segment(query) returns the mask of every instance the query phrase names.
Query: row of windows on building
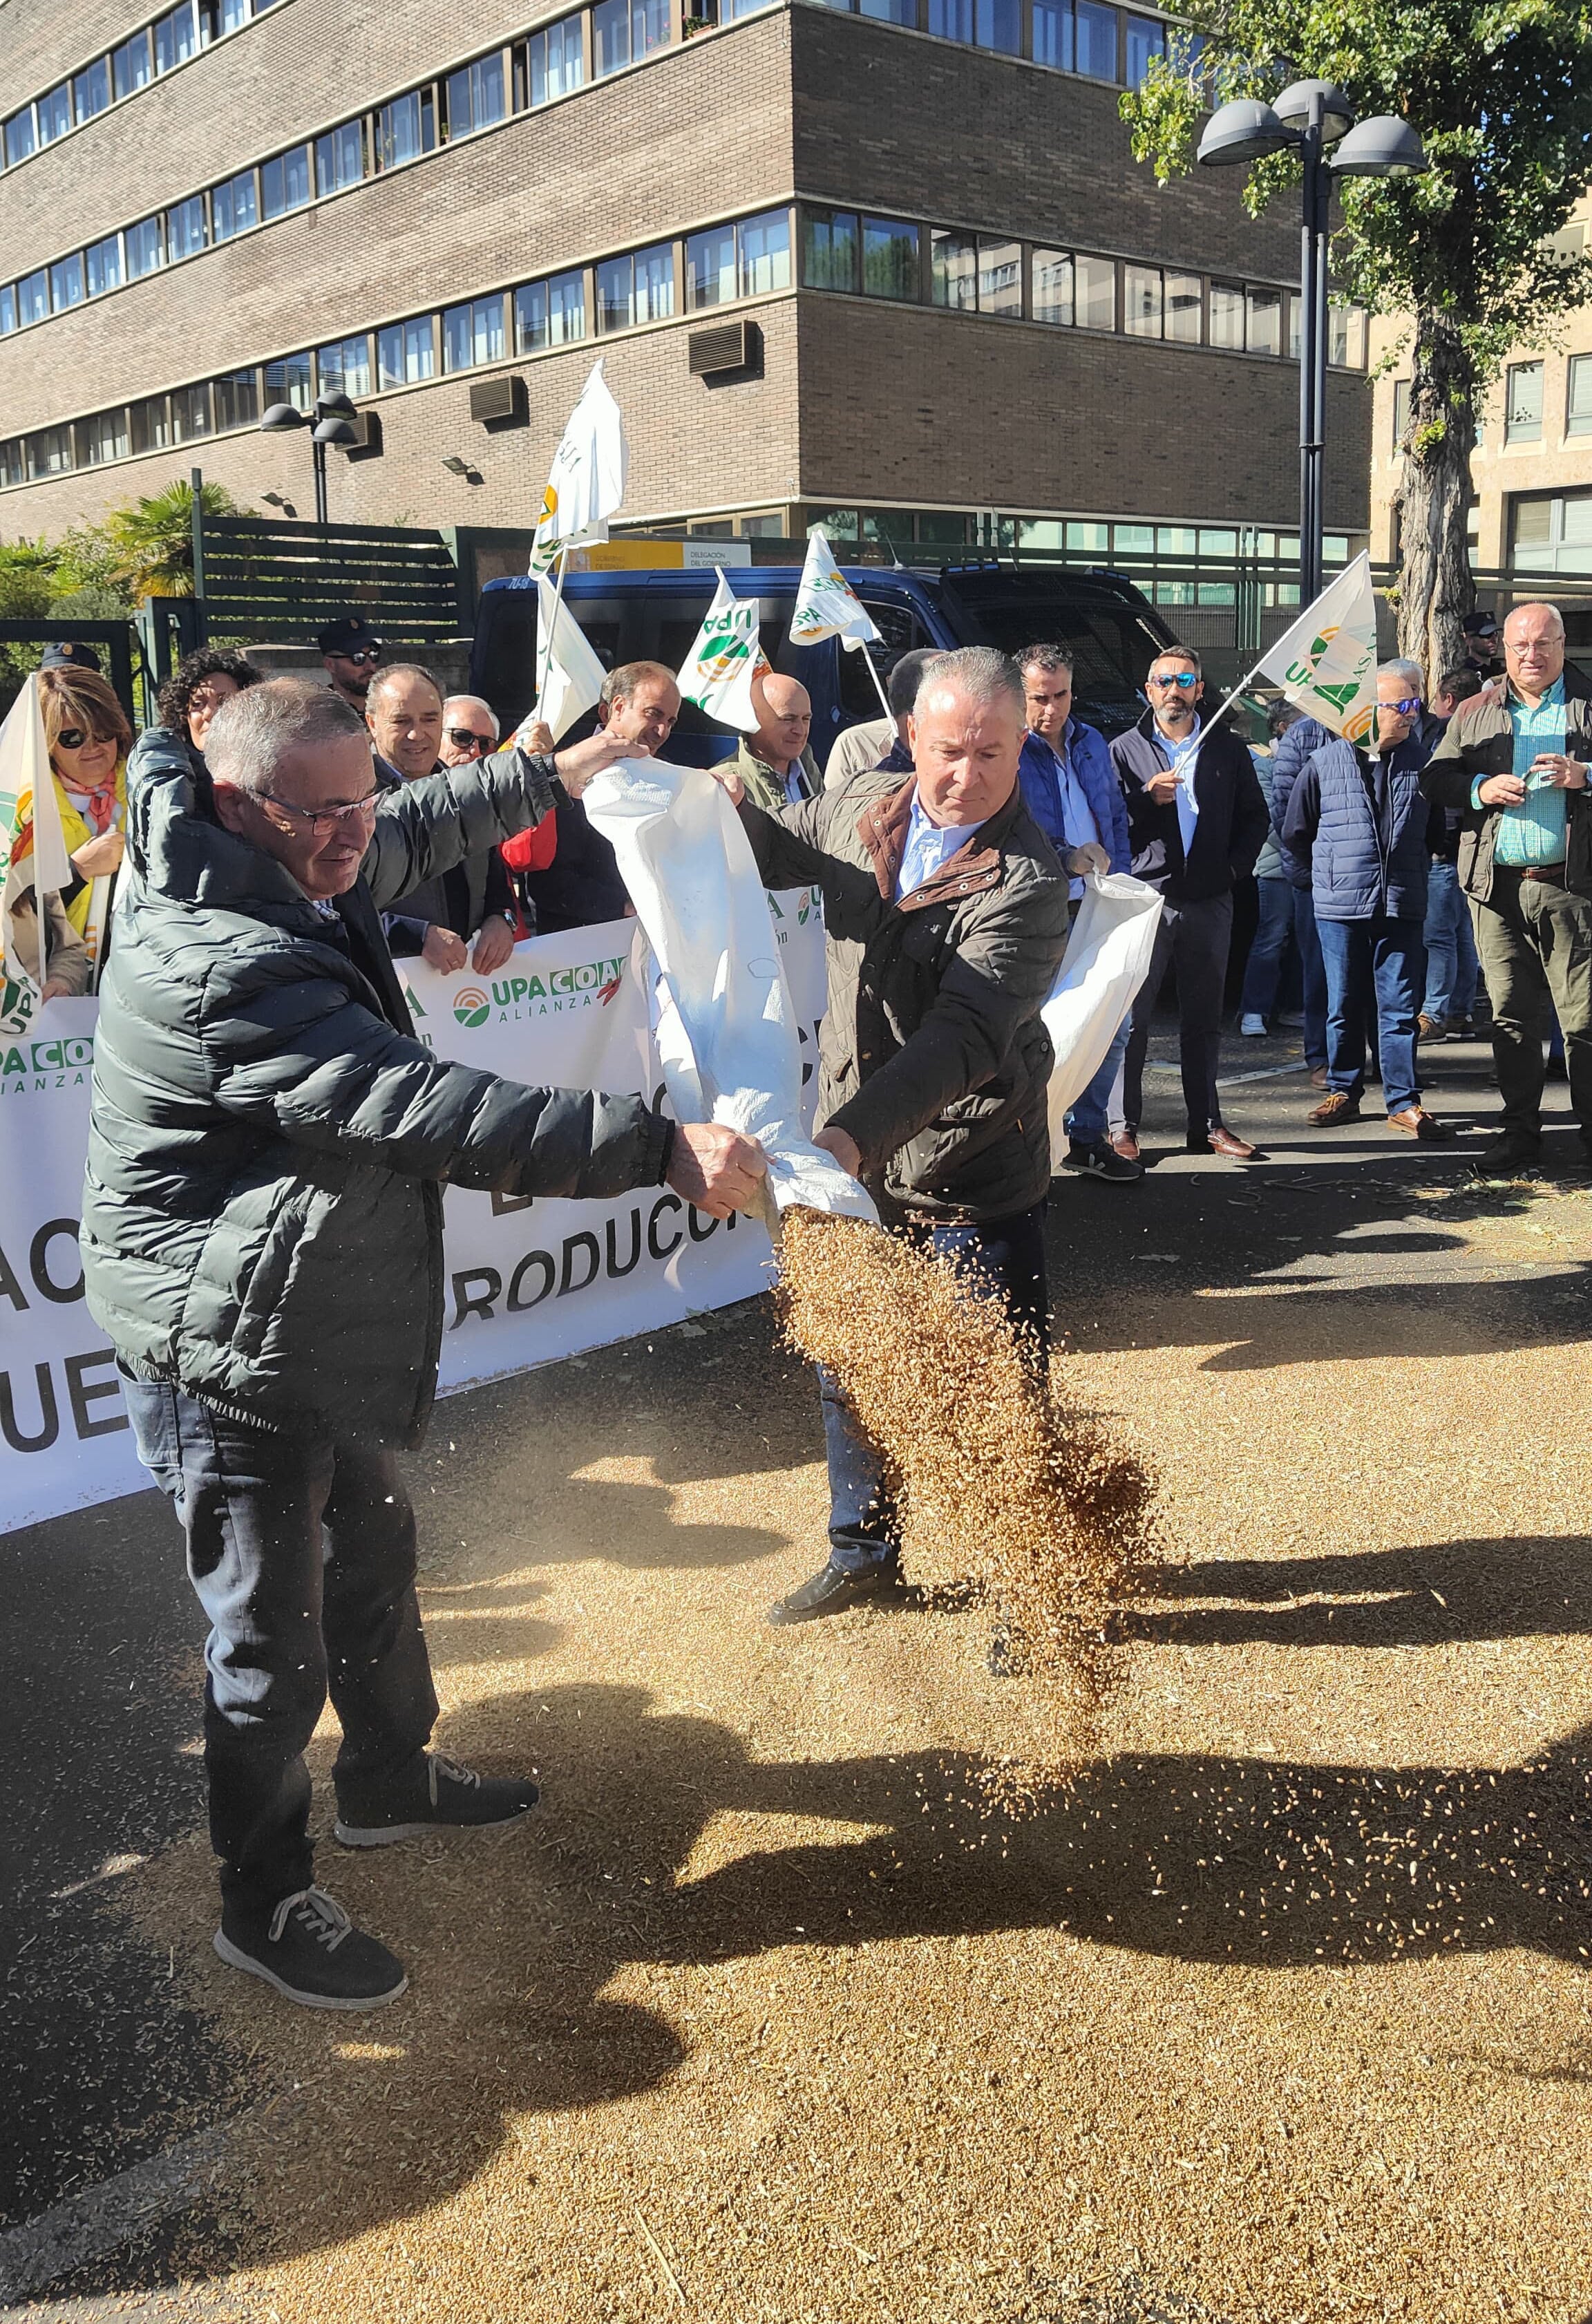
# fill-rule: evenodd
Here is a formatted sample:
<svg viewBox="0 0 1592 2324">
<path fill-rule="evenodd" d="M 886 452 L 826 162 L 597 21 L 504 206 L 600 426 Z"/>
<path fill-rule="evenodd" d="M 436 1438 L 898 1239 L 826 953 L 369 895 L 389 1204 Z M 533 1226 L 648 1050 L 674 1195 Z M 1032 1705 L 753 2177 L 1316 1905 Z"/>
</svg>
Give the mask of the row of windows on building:
<svg viewBox="0 0 1592 2324">
<path fill-rule="evenodd" d="M 1546 366 L 1541 360 L 1532 360 L 1506 367 L 1502 415 L 1502 438 L 1506 445 L 1530 445 L 1545 441 L 1546 405 Z M 1563 438 L 1592 435 L 1592 355 L 1570 355 L 1567 364 L 1562 426 Z M 1394 380 L 1392 442 L 1394 452 L 1400 450 L 1409 426 L 1412 380 Z M 1476 429 L 1477 447 L 1484 447 L 1486 425 L 1478 419 Z"/>
<path fill-rule="evenodd" d="M 596 4 L 271 158 L 0 288 L 0 336 L 28 327 L 352 186 L 572 92 L 667 45 L 673 33 L 671 0 L 596 0 Z M 1164 25 L 1090 0 L 871 0 L 862 12 L 950 39 L 1016 53 L 1094 78 L 1137 83 L 1152 57 L 1165 51 Z M 87 115 L 73 93 L 80 80 L 94 84 L 82 105 L 126 94 L 247 19 L 249 7 L 275 5 L 275 0 L 183 0 L 182 6 L 4 124 L 4 152 L 16 160 L 35 150 L 47 113 L 50 140 Z M 771 0 L 720 0 L 722 21 L 758 12 Z"/>
<path fill-rule="evenodd" d="M 179 4 L 33 100 L 26 103 L 0 123 L 0 167 L 11 168 L 181 64 L 215 42 L 269 11 L 278 0 L 180 0 Z"/>
<path fill-rule="evenodd" d="M 782 208 L 613 256 L 253 366 L 0 444 L 0 485 L 12 485 L 253 425 L 272 402 L 308 409 L 316 395 L 336 390 L 358 398 L 623 331 L 792 288 L 792 212 Z M 909 222 L 807 208 L 798 212 L 806 285 L 937 304 L 968 311 L 1112 330 L 1278 355 L 1287 341 L 1287 293 L 1023 244 L 982 242 Z M 1364 316 L 1345 309 L 1334 318 L 1334 360 L 1364 363 Z"/>
</svg>

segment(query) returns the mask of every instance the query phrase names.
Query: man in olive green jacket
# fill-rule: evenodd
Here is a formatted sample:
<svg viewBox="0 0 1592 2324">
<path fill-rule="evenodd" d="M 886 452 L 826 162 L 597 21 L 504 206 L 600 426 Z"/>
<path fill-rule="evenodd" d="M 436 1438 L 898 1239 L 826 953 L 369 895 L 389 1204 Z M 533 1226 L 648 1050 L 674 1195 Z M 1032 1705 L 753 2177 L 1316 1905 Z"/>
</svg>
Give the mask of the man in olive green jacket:
<svg viewBox="0 0 1592 2324">
<path fill-rule="evenodd" d="M 754 805 L 771 811 L 816 796 L 823 785 L 808 744 L 811 724 L 811 703 L 806 688 L 795 679 L 770 672 L 752 683 L 753 702 L 759 714 L 759 728 L 743 739 L 735 755 L 713 771 L 739 780 Z"/>
<path fill-rule="evenodd" d="M 1546 1008 L 1551 996 L 1563 1030 L 1571 1109 L 1579 1123 L 1584 1160 L 1592 1165 L 1592 701 L 1580 683 L 1566 675 L 1563 619 L 1550 604 L 1516 604 L 1504 625 L 1506 682 L 1460 705 L 1422 777 L 1423 791 L 1435 804 L 1461 812 L 1457 874 L 1470 905 L 1478 954 L 1493 1010 L 1492 1044 L 1503 1106 L 1501 1130 L 1477 1159 L 1484 1171 L 1531 1169 L 1541 1158 Z"/>
<path fill-rule="evenodd" d="M 1042 1222 L 1051 1172 L 1046 1098 L 1054 1052 L 1039 1012 L 1054 984 L 1068 935 L 1068 878 L 1023 804 L 1017 772 L 1026 728 L 1022 680 L 1006 657 L 981 647 L 938 657 L 925 670 L 909 728 L 916 770 L 906 781 L 883 770 L 772 816 L 743 797 L 740 814 L 768 885 L 818 884 L 824 908 L 829 1002 L 822 1028 L 817 1141 L 870 1188 L 885 1224 L 966 1270 L 971 1289 L 1001 1301 L 1037 1367 L 1044 1361 L 1049 1322 Z M 820 1372 L 832 1494 L 829 1563 L 771 1611 L 775 1622 L 805 1620 L 898 1587 L 899 1534 L 877 1450 L 860 1431 L 832 1378 Z M 743 787 L 722 768 L 733 798 Z"/>
</svg>

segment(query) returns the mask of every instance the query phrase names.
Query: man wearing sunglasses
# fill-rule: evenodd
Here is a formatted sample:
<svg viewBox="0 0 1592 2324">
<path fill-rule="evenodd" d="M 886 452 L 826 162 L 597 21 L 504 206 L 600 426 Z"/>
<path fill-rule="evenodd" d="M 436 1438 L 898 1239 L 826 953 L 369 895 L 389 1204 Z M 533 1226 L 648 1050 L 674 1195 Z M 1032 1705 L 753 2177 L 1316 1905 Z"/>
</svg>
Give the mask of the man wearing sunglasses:
<svg viewBox="0 0 1592 2324">
<path fill-rule="evenodd" d="M 383 642 L 361 617 L 347 615 L 319 632 L 316 640 L 333 691 L 363 715 L 369 686 L 380 662 Z"/>
<path fill-rule="evenodd" d="M 1431 816 L 1420 779 L 1444 728 L 1423 706 L 1422 669 L 1413 661 L 1396 659 L 1379 667 L 1373 723 L 1363 752 L 1344 737 L 1332 736 L 1309 759 L 1292 791 L 1283 834 L 1283 846 L 1297 874 L 1309 875 L 1326 974 L 1328 1069 L 1325 1098 L 1305 1117 L 1311 1127 L 1328 1129 L 1358 1120 L 1366 1082 L 1367 1029 L 1376 1026 L 1384 1100 L 1390 1128 L 1424 1142 L 1448 1141 L 1453 1128 L 1428 1112 L 1420 1100 L 1416 1026 L 1425 983 L 1424 929 L 1434 825 L 1440 840 L 1442 817 Z"/>
<path fill-rule="evenodd" d="M 1159 889 L 1164 900 L 1148 975 L 1136 998 L 1124 1068 L 1124 1127 L 1111 1141 L 1117 1153 L 1136 1163 L 1144 1071 L 1156 998 L 1169 968 L 1175 964 L 1187 1149 L 1246 1162 L 1256 1150 L 1222 1123 L 1217 1080 L 1225 982 L 1230 944 L 1235 882 L 1251 873 L 1268 825 L 1267 812 L 1249 751 L 1227 722 L 1207 730 L 1201 722 L 1203 683 L 1199 656 L 1190 649 L 1167 648 L 1152 661 L 1146 681 L 1149 706 L 1136 726 L 1113 740 L 1109 750 L 1127 802 L 1133 874 Z"/>
<path fill-rule="evenodd" d="M 333 1776 L 342 1843 L 377 1848 L 426 1833 L 517 1823 L 536 1802 L 534 1783 L 475 1772 L 428 1748 L 437 1710 L 415 1595 L 416 1525 L 396 1455 L 425 1436 L 448 1305 L 442 1239 L 443 1185 L 522 1198 L 602 1199 L 662 1184 L 717 1218 L 751 1205 L 765 1164 L 756 1143 L 713 1125 L 672 1125 L 639 1097 L 525 1086 L 437 1057 L 417 1038 L 379 918 L 396 894 L 552 814 L 555 770 L 569 795 L 639 745 L 599 734 L 546 759 L 511 747 L 483 763 L 382 789 L 365 728 L 351 707 L 317 685 L 279 678 L 235 694 L 216 714 L 200 778 L 178 736 L 153 730 L 133 754 L 119 934 L 102 990 L 81 1244 L 88 1305 L 116 1351 L 137 1449 L 184 1525 L 190 1575 L 209 1618 L 205 1734 L 212 1842 L 222 1864 L 221 1958 L 308 2006 L 358 2010 L 398 1997 L 403 1968 L 314 1883 L 304 1752 L 329 1691 L 344 1737 Z"/>
</svg>

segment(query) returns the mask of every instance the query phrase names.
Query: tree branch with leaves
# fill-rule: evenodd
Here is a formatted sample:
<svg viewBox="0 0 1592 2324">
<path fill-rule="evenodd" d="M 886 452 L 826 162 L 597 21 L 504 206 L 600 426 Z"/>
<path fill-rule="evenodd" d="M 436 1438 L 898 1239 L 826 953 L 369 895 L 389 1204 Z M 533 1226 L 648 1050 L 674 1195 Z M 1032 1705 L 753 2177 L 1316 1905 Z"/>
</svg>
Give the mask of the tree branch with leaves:
<svg viewBox="0 0 1592 2324">
<path fill-rule="evenodd" d="M 1463 660 L 1462 619 L 1473 605 L 1467 525 L 1478 408 L 1511 347 L 1551 345 L 1566 316 L 1592 299 L 1592 258 L 1558 255 L 1549 245 L 1587 189 L 1592 121 L 1592 6 L 1552 0 L 1183 0 L 1180 12 L 1199 39 L 1174 33 L 1170 51 L 1120 103 L 1136 159 L 1153 166 L 1161 183 L 1190 169 L 1206 98 L 1273 97 L 1291 80 L 1320 78 L 1344 89 L 1361 117 L 1390 112 L 1409 119 L 1423 138 L 1430 167 L 1411 179 L 1339 180 L 1340 221 L 1331 241 L 1338 290 L 1379 315 L 1407 318 L 1413 365 L 1400 485 L 1399 645 L 1434 675 Z M 1298 180 L 1298 161 L 1284 152 L 1256 164 L 1246 181 L 1246 201 L 1254 215 Z"/>
</svg>

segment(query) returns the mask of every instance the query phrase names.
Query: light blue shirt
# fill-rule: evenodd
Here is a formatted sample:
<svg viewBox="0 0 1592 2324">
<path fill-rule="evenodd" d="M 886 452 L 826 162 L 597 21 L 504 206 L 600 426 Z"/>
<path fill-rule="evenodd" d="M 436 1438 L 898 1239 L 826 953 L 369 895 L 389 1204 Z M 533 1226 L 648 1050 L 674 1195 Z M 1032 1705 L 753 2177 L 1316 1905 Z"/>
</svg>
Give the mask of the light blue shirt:
<svg viewBox="0 0 1592 2324">
<path fill-rule="evenodd" d="M 968 840 L 978 825 L 939 827 L 930 822 L 915 791 L 910 814 L 908 835 L 896 883 L 896 898 L 897 901 L 931 879 Z"/>
<path fill-rule="evenodd" d="M 790 762 L 785 779 L 785 790 L 787 803 L 794 804 L 801 803 L 812 795 L 801 761 L 798 759 Z"/>
<path fill-rule="evenodd" d="M 1191 851 L 1197 825 L 1199 809 L 1195 784 L 1195 770 L 1202 733 L 1202 722 L 1197 715 L 1191 733 L 1184 742 L 1176 744 L 1157 726 L 1157 737 L 1167 756 L 1169 766 L 1180 782 L 1174 799 L 1185 860 Z"/>
<path fill-rule="evenodd" d="M 1056 761 L 1064 847 L 1068 851 L 1088 844 L 1103 844 L 1096 819 L 1081 784 L 1072 770 L 1069 755 L 1050 746 Z M 1070 880 L 1070 898 L 1076 902 L 1085 891 L 1081 877 Z"/>
<path fill-rule="evenodd" d="M 1506 866 L 1542 868 L 1563 862 L 1567 852 L 1567 807 L 1565 790 L 1530 772 L 1534 760 L 1541 753 L 1563 754 L 1567 738 L 1563 677 L 1548 688 L 1534 709 L 1511 694 L 1507 706 L 1513 732 L 1513 772 L 1529 784 L 1526 798 L 1517 806 L 1502 807 L 1495 839 L 1495 861 Z M 1472 805 L 1481 804 L 1477 795 L 1482 778 L 1472 788 Z"/>
</svg>

